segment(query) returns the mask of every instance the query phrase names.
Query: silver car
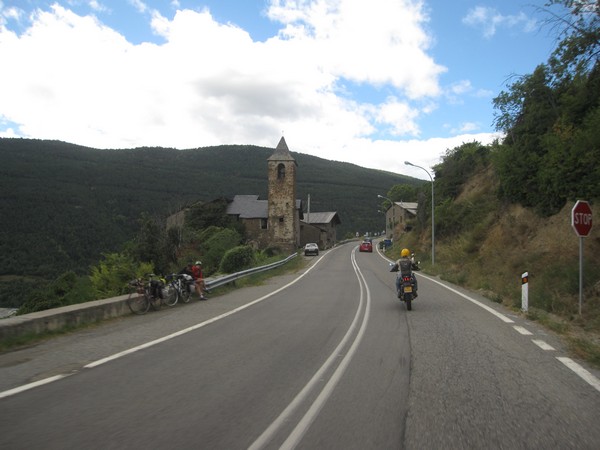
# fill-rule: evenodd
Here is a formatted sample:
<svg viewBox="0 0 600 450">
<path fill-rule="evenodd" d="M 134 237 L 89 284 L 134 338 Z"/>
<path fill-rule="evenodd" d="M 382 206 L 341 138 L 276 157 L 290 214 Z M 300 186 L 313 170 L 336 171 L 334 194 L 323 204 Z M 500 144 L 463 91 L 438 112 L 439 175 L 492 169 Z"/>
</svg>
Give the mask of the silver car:
<svg viewBox="0 0 600 450">
<path fill-rule="evenodd" d="M 307 256 L 311 254 L 314 255 L 318 255 L 319 253 L 319 249 L 317 244 L 315 243 L 307 243 L 304 248 L 304 255 Z"/>
</svg>

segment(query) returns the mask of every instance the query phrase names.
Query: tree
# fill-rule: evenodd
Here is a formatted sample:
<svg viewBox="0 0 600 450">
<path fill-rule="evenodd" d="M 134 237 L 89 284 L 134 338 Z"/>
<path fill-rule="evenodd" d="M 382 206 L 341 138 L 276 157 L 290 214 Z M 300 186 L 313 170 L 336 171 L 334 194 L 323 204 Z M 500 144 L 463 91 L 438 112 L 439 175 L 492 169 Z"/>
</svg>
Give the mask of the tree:
<svg viewBox="0 0 600 450">
<path fill-rule="evenodd" d="M 477 142 L 472 142 L 463 144 L 447 151 L 441 163 L 434 167 L 435 175 L 435 186 L 436 194 L 440 202 L 446 198 L 455 199 L 461 191 L 463 183 L 471 175 L 480 169 L 486 166 L 489 160 L 489 147 L 484 146 Z"/>
<path fill-rule="evenodd" d="M 556 26 L 559 31 L 560 41 L 550 58 L 549 63 L 555 76 L 560 79 L 564 79 L 575 74 L 588 72 L 597 64 L 600 51 L 600 3 L 596 0 L 551 0 L 545 5 L 549 7 L 556 5 L 563 6 L 566 10 L 559 15 L 546 11 L 554 17 L 549 21 Z"/>
<path fill-rule="evenodd" d="M 388 191 L 387 195 L 391 200 L 399 202 L 401 201 L 408 202 L 416 202 L 419 188 L 413 185 L 405 184 L 396 184 Z"/>
</svg>

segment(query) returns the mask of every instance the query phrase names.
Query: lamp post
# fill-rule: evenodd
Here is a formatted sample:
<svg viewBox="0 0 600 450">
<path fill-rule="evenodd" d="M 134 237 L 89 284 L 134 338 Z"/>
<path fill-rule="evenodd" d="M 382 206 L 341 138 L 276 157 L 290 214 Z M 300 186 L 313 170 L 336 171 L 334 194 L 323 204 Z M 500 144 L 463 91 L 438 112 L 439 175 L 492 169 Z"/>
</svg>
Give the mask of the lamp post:
<svg viewBox="0 0 600 450">
<path fill-rule="evenodd" d="M 427 173 L 431 180 L 431 185 L 432 195 L 431 200 L 432 206 L 431 204 L 432 227 L 432 248 L 431 252 L 432 252 L 431 256 L 432 266 L 434 266 L 435 260 L 435 229 L 434 206 L 434 181 L 432 175 L 424 168 L 420 166 L 413 164 L 409 161 L 405 161 L 405 165 L 407 165 L 419 168 L 423 170 Z"/>
<path fill-rule="evenodd" d="M 394 208 L 393 210 L 394 203 L 392 200 L 384 196 L 378 194 L 377 197 L 380 198 L 384 199 L 390 202 L 392 210 L 392 239 L 394 236 L 395 225 Z M 387 229 L 387 222 L 386 224 L 386 231 Z"/>
</svg>

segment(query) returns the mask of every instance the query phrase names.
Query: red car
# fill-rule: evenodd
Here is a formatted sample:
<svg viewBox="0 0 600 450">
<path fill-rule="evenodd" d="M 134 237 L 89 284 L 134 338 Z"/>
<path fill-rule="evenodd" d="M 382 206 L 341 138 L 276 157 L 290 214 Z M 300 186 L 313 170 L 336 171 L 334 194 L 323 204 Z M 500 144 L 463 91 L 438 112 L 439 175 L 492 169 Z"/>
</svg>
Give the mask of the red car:
<svg viewBox="0 0 600 450">
<path fill-rule="evenodd" d="M 359 251 L 362 252 L 372 252 L 373 250 L 371 241 L 367 241 L 365 240 L 360 244 Z"/>
</svg>

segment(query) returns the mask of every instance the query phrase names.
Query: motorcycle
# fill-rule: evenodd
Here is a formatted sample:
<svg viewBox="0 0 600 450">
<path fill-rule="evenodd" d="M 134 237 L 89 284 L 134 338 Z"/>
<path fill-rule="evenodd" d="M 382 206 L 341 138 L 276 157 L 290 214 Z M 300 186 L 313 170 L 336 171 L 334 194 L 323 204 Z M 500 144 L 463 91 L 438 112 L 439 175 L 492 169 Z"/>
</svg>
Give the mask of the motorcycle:
<svg viewBox="0 0 600 450">
<path fill-rule="evenodd" d="M 413 277 L 412 271 L 420 270 L 419 263 L 421 262 L 414 262 L 414 254 L 410 266 L 410 271 L 405 268 L 401 272 L 398 263 L 390 263 L 390 272 L 400 272 L 396 277 L 402 279 L 396 283 L 397 297 L 406 304 L 407 311 L 412 311 L 412 301 L 418 296 L 415 287 L 415 281 Z"/>
</svg>

